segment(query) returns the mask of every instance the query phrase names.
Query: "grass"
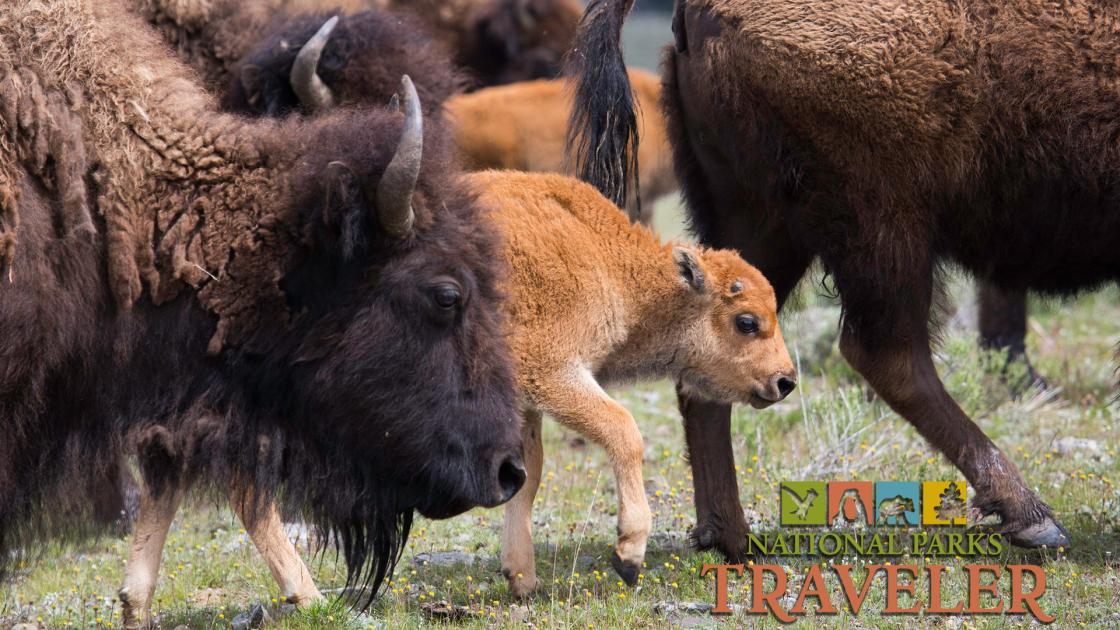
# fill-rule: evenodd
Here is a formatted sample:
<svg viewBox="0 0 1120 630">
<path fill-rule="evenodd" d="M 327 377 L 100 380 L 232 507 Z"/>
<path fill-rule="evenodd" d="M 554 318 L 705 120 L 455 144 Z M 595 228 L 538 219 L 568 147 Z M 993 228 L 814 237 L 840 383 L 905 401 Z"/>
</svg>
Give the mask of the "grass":
<svg viewBox="0 0 1120 630">
<path fill-rule="evenodd" d="M 655 531 L 639 587 L 624 587 L 609 565 L 617 498 L 603 451 L 549 420 L 545 426 L 546 464 L 535 513 L 538 572 L 545 586 L 540 594 L 525 605 L 512 599 L 498 569 L 500 510 L 476 510 L 446 522 L 419 520 L 399 570 L 369 613 L 355 616 L 335 594 L 326 606 L 274 616 L 269 628 L 414 628 L 442 625 L 469 628 L 504 626 L 514 621 L 538 627 L 587 628 L 774 626 L 774 619 L 740 613 L 725 619 L 694 611 L 666 611 L 666 604 L 714 602 L 713 579 L 698 577 L 702 564 L 721 561 L 716 554 L 691 551 L 685 538 L 694 518 L 692 484 L 671 384 L 662 381 L 612 391 L 635 416 L 647 441 L 645 472 Z M 952 281 L 957 310 L 948 314 L 937 363 L 951 394 L 1005 452 L 1076 537 L 1074 549 L 1009 553 L 1001 563 L 1041 563 L 1049 581 L 1043 607 L 1063 626 L 1118 624 L 1120 495 L 1114 485 L 1120 474 L 1116 449 L 1115 348 L 1120 336 L 1120 296 L 1114 288 L 1064 303 L 1039 302 L 1032 305 L 1030 351 L 1038 368 L 1055 388 L 1014 398 L 997 374 L 1003 359 L 978 351 L 972 326 L 975 310 L 969 283 Z M 929 450 L 913 429 L 875 397 L 839 356 L 836 345 L 837 305 L 813 292 L 818 284 L 809 281 L 796 307 L 783 314 L 784 334 L 800 368 L 800 387 L 791 398 L 765 411 L 737 408 L 732 423 L 742 502 L 756 530 L 776 529 L 779 481 L 802 479 L 936 480 L 961 477 L 943 457 Z M 276 585 L 228 509 L 200 502 L 183 510 L 169 537 L 155 607 L 163 628 L 229 628 L 233 618 L 257 603 L 278 607 Z M 47 628 L 120 628 L 120 610 L 115 598 L 129 544 L 123 539 L 101 539 L 76 548 L 48 549 L 22 568 L 0 590 L 0 629 L 16 622 L 36 622 Z M 946 627 L 1018 627 L 1030 622 L 1018 616 L 963 616 L 920 618 L 879 615 L 873 603 L 858 616 L 807 616 L 796 626 L 907 627 L 938 623 Z M 341 567 L 330 552 L 309 559 L 321 588 L 337 590 L 344 580 Z M 942 601 L 956 602 L 965 589 L 960 568 L 968 559 L 951 558 Z M 665 232 L 679 232 L 672 201 L 659 206 L 659 224 Z M 450 567 L 424 562 L 425 555 L 457 551 L 464 562 Z M 732 579 L 731 601 L 749 606 L 747 580 Z M 821 558 L 777 558 L 796 575 Z M 1059 449 L 1061 437 L 1091 440 L 1097 448 Z M 883 602 L 881 579 L 872 588 L 869 602 Z"/>
</svg>

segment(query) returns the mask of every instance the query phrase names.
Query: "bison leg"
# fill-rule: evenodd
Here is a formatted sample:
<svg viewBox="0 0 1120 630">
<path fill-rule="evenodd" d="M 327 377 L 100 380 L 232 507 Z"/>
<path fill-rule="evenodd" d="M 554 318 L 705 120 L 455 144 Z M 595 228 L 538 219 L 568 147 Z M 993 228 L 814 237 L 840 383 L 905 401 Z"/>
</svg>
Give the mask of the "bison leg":
<svg viewBox="0 0 1120 630">
<path fill-rule="evenodd" d="M 233 492 L 231 496 L 231 504 L 242 522 L 255 546 L 265 561 L 285 600 L 302 607 L 325 598 L 317 588 L 309 571 L 293 544 L 284 532 L 282 521 L 274 503 L 270 501 L 263 505 L 256 504 L 250 497 Z"/>
<path fill-rule="evenodd" d="M 710 402 L 687 396 L 678 388 L 679 407 L 683 418 L 689 461 L 692 469 L 697 523 L 692 532 L 693 543 L 700 549 L 716 548 L 734 563 L 742 560 L 749 528 L 743 514 L 735 472 L 730 429 L 731 405 Z"/>
<path fill-rule="evenodd" d="M 999 514 L 1002 519 L 1002 528 L 1014 544 L 1028 547 L 1069 545 L 1069 533 L 1054 520 L 1050 509 L 1026 485 L 1016 468 L 950 397 L 940 380 L 931 357 L 927 327 L 928 299 L 922 312 L 913 312 L 892 322 L 894 334 L 884 335 L 881 325 L 862 330 L 846 321 L 841 338 L 841 351 L 848 362 L 863 375 L 879 395 L 897 412 L 909 421 L 925 439 L 947 456 L 977 490 L 972 504 L 983 514 Z M 916 299 L 909 304 L 920 304 L 923 300 Z"/>
<path fill-rule="evenodd" d="M 623 580 L 632 585 L 636 585 L 644 556 L 651 525 L 651 513 L 645 493 L 642 471 L 644 443 L 634 419 L 624 407 L 609 397 L 587 370 L 581 368 L 578 372 L 559 375 L 540 382 L 533 396 L 540 408 L 604 448 L 611 462 L 616 482 L 620 504 L 617 524 L 618 538 L 611 564 Z"/>
<path fill-rule="evenodd" d="M 511 592 L 518 598 L 527 597 L 539 584 L 535 571 L 535 561 L 531 530 L 532 522 L 532 508 L 539 485 L 543 463 L 543 448 L 541 430 L 541 411 L 531 410 L 524 414 L 523 437 L 524 451 L 523 455 L 527 478 L 521 489 L 505 507 L 501 557 L 502 574 L 507 578 Z"/>
<path fill-rule="evenodd" d="M 129 630 L 146 627 L 149 622 L 149 608 L 156 585 L 165 540 L 184 493 L 181 488 L 165 484 L 157 495 L 146 485 L 141 489 L 138 515 L 134 525 L 134 536 L 126 566 L 123 584 L 118 594 L 121 601 L 124 627 Z"/>
<path fill-rule="evenodd" d="M 1016 361 L 1023 361 L 1028 372 L 1022 382 L 1010 383 L 1013 389 L 1017 391 L 1036 384 L 1045 385 L 1044 379 L 1036 373 L 1027 356 L 1025 342 L 1027 327 L 1027 297 L 1024 291 L 1006 291 L 981 281 L 977 289 L 979 312 L 978 320 L 981 346 L 987 349 L 1006 351 L 1008 365 Z"/>
</svg>

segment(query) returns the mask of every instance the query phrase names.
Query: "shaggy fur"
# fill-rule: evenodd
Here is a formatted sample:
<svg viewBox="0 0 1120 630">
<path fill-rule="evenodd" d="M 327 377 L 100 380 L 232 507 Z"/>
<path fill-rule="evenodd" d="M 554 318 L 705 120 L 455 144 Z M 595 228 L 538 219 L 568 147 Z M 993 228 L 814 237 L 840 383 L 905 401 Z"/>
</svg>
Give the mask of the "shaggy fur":
<svg viewBox="0 0 1120 630">
<path fill-rule="evenodd" d="M 334 534 L 349 566 L 349 581 L 378 585 L 398 558 L 415 507 L 435 517 L 449 516 L 479 503 L 494 504 L 493 463 L 521 453 L 509 357 L 501 330 L 497 236 L 481 222 L 474 199 L 454 181 L 445 134 L 430 120 L 414 207 L 417 225 L 405 239 L 386 236 L 361 190 L 366 182 L 377 182 L 396 149 L 402 116 L 386 109 L 254 122 L 222 113 L 149 29 L 118 1 L 7 3 L 0 12 L 0 182 L 7 234 L 19 226 L 10 275 L 0 281 L 0 507 L 0 565 L 42 536 L 73 534 L 90 516 L 87 479 L 108 477 L 125 452 L 137 454 L 148 494 L 156 497 L 198 480 L 225 495 L 231 483 L 256 489 L 255 500 L 280 499 L 287 511 L 302 514 Z M 451 311 L 437 305 L 431 291 L 450 282 L 460 286 L 463 297 Z"/>
<path fill-rule="evenodd" d="M 1117 40 L 1120 16 L 1112 6 L 1083 0 L 1055 3 L 1032 0 L 968 2 L 929 0 L 901 4 L 836 1 L 809 3 L 744 0 L 700 0 L 679 3 L 674 22 L 676 45 L 667 53 L 665 102 L 678 169 L 696 231 L 708 243 L 739 248 L 766 273 L 782 301 L 816 257 L 832 276 L 844 304 L 842 351 L 878 392 L 961 470 L 977 490 L 974 504 L 984 513 L 998 513 L 1013 541 L 1027 545 L 1068 543 L 1068 537 L 1010 463 L 946 394 L 930 359 L 928 318 L 936 297 L 938 268 L 952 262 L 1005 290 L 1065 293 L 1088 289 L 1120 277 L 1120 185 L 1120 89 Z M 720 512 L 705 515 L 725 551 L 741 551 L 739 521 L 731 506 L 733 481 L 720 487 Z M 625 142 L 629 129 L 590 128 L 591 141 Z M 588 28 L 588 35 L 617 55 L 617 36 Z M 693 421 L 721 425 L 724 408 L 693 415 Z M 730 459 L 722 456 L 698 465 L 730 470 Z M 618 179 L 625 160 L 603 166 Z M 602 88 L 616 95 L 625 85 L 614 80 Z M 598 179 L 609 191 L 617 188 L 610 178 Z"/>
<path fill-rule="evenodd" d="M 573 164 L 565 159 L 565 144 L 571 108 L 570 84 L 565 80 L 555 79 L 521 83 L 489 88 L 454 96 L 447 104 L 447 116 L 453 128 L 457 146 L 467 167 L 473 169 L 505 169 L 575 174 Z M 641 186 L 640 191 L 632 191 L 624 207 L 631 218 L 647 224 L 652 218 L 652 206 L 659 198 L 675 191 L 677 187 L 664 120 L 658 103 L 661 89 L 659 77 L 643 70 L 632 69 L 629 73 L 636 97 L 640 138 L 637 156 Z"/>
<path fill-rule="evenodd" d="M 399 90 L 399 77 L 405 73 L 413 79 L 426 112 L 432 113 L 440 111 L 445 100 L 462 87 L 463 81 L 440 48 L 417 28 L 410 19 L 381 11 L 364 11 L 359 13 L 343 14 L 324 49 L 318 65 L 318 75 L 333 94 L 335 103 L 342 106 L 358 104 L 383 105 Z M 331 14 L 311 14 L 292 17 L 270 31 L 268 35 L 254 45 L 234 67 L 225 105 L 232 110 L 259 115 L 278 116 L 297 109 L 305 111 L 290 84 L 292 66 L 303 45 L 319 30 Z"/>
<path fill-rule="evenodd" d="M 555 175 L 491 171 L 466 177 L 505 237 L 505 254 L 511 266 L 509 312 L 510 337 L 525 414 L 527 483 L 507 506 L 503 540 L 502 567 L 516 596 L 526 596 L 537 584 L 530 531 L 531 509 L 542 469 L 540 419 L 544 412 L 603 447 L 612 463 L 619 496 L 618 537 L 611 560 L 618 574 L 632 586 L 637 582 L 651 523 L 642 475 L 643 441 L 632 416 L 603 390 L 609 385 L 670 376 L 698 396 L 722 402 L 748 402 L 759 409 L 784 398 L 794 387 L 794 369 L 779 328 L 773 291 L 764 277 L 733 252 L 661 242 L 647 227 L 633 224 L 596 190 L 572 178 Z M 741 318 L 750 317 L 758 327 L 753 331 L 738 329 Z"/>
</svg>

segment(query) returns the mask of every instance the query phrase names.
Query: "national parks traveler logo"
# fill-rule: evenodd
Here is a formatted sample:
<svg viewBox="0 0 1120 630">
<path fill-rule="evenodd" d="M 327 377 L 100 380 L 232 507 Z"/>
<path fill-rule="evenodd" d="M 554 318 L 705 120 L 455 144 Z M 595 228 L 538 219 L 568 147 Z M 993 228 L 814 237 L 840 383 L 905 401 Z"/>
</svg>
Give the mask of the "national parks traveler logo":
<svg viewBox="0 0 1120 630">
<path fill-rule="evenodd" d="M 789 481 L 780 483 L 780 524 L 802 529 L 747 532 L 746 554 L 754 560 L 745 564 L 703 564 L 700 576 L 714 575 L 715 599 L 712 614 L 732 614 L 731 595 L 750 592 L 741 605 L 748 614 L 767 614 L 786 624 L 808 614 L 806 601 L 816 601 L 816 615 L 838 614 L 840 604 L 856 616 L 869 600 L 884 615 L 1028 614 L 1043 624 L 1056 620 L 1040 603 L 1046 592 L 1046 573 L 1041 565 L 1009 563 L 1004 557 L 1006 542 L 1002 534 L 979 528 L 953 528 L 967 524 L 967 489 L 964 481 L 830 481 Z M 808 557 L 820 558 L 802 567 L 790 567 L 793 562 Z M 880 575 L 883 591 L 869 597 Z M 953 567 L 946 558 L 967 559 Z M 748 582 L 749 588 L 732 583 L 737 578 Z M 954 580 L 960 588 L 943 587 Z M 850 558 L 865 558 L 855 565 Z"/>
<path fill-rule="evenodd" d="M 782 526 L 806 526 L 861 527 L 890 525 L 905 526 L 945 526 L 966 524 L 966 484 L 962 481 L 929 481 L 925 482 L 891 481 L 876 482 L 864 481 L 789 481 L 780 483 L 780 522 Z"/>
</svg>

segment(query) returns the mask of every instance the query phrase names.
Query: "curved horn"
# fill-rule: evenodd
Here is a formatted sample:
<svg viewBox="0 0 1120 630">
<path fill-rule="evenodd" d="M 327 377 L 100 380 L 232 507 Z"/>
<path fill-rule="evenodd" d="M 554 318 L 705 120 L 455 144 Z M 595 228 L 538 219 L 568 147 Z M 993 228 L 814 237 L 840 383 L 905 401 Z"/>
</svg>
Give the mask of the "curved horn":
<svg viewBox="0 0 1120 630">
<path fill-rule="evenodd" d="M 423 143 L 423 121 L 419 99 L 415 87 L 407 74 L 401 78 L 401 102 L 404 110 L 405 120 L 396 152 L 377 185 L 374 196 L 381 225 L 388 234 L 397 237 L 403 237 L 411 230 L 415 216 L 412 206 L 412 198 L 420 173 Z"/>
<path fill-rule="evenodd" d="M 336 15 L 325 22 L 310 40 L 302 46 L 296 58 L 289 76 L 290 83 L 302 105 L 314 112 L 333 105 L 333 96 L 330 89 L 317 74 L 317 67 L 322 52 L 329 39 L 331 33 L 338 23 L 339 17 Z"/>
</svg>

